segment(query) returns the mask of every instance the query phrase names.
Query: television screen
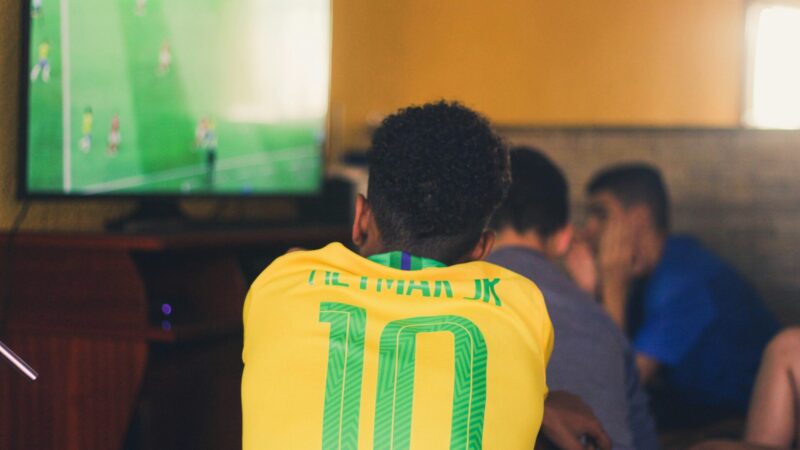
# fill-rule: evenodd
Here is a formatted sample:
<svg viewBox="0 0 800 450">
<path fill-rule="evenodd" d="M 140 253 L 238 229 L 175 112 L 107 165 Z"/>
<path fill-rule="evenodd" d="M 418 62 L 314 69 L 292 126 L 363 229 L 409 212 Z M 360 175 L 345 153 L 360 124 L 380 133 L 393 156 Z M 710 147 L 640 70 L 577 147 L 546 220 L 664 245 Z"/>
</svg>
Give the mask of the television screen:
<svg viewBox="0 0 800 450">
<path fill-rule="evenodd" d="M 22 193 L 29 195 L 265 195 L 313 193 L 320 188 L 323 162 L 321 149 L 326 124 L 330 71 L 330 0 L 31 0 L 25 13 L 28 63 L 26 69 L 26 140 L 22 157 Z"/>
</svg>

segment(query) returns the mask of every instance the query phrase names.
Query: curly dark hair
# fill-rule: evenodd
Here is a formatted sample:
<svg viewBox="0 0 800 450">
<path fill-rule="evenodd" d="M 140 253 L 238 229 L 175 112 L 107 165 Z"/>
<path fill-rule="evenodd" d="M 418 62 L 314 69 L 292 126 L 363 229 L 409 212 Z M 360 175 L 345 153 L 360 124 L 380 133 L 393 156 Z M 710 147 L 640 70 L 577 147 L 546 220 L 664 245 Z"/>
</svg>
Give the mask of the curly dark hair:
<svg viewBox="0 0 800 450">
<path fill-rule="evenodd" d="M 491 224 L 492 228 L 498 231 L 506 227 L 511 227 L 520 234 L 532 229 L 542 238 L 548 238 L 567 225 L 569 217 L 569 191 L 567 182 L 561 170 L 540 151 L 532 147 L 521 146 L 510 149 L 511 167 L 513 181 L 506 199 L 493 216 Z"/>
<path fill-rule="evenodd" d="M 375 132 L 368 156 L 370 170 L 368 197 L 384 245 L 390 249 L 401 250 L 452 264 L 466 254 L 477 243 L 493 212 L 502 201 L 510 184 L 509 156 L 506 147 L 485 118 L 457 102 L 440 101 L 419 106 L 411 106 L 387 117 Z"/>
</svg>

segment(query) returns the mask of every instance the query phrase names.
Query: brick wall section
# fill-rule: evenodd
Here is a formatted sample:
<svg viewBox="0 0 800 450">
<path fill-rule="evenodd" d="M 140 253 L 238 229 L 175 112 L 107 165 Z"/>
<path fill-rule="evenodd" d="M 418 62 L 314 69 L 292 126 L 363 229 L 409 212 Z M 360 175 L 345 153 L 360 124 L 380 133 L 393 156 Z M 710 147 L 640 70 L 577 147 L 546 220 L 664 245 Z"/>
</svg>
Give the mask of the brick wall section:
<svg viewBox="0 0 800 450">
<path fill-rule="evenodd" d="M 570 183 L 574 215 L 577 221 L 582 220 L 585 185 L 596 170 L 614 163 L 633 160 L 650 162 L 661 168 L 669 188 L 672 202 L 672 222 L 674 231 L 691 233 L 732 264 L 752 282 L 781 321 L 787 324 L 800 324 L 800 171 L 800 131 L 772 131 L 729 129 L 626 129 L 604 128 L 500 128 L 510 144 L 526 144 L 538 147 L 563 168 Z"/>
</svg>

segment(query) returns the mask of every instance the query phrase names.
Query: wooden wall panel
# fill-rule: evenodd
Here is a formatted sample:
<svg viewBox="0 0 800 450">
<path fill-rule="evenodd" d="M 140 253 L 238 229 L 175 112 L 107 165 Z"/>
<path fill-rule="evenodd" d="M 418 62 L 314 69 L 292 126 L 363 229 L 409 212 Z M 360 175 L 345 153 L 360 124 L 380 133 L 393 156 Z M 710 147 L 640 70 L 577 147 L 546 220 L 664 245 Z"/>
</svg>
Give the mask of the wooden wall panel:
<svg viewBox="0 0 800 450">
<path fill-rule="evenodd" d="M 31 364 L 39 372 L 40 378 L 33 383 L 4 361 L 0 365 L 0 379 L 5 380 L 1 389 L 3 400 L 0 404 L 0 448 L 11 450 L 48 449 L 67 449 L 104 450 L 120 448 L 128 427 L 135 399 L 138 394 L 145 367 L 147 348 L 145 341 L 107 340 L 34 335 L 12 335 L 5 342 Z"/>
</svg>

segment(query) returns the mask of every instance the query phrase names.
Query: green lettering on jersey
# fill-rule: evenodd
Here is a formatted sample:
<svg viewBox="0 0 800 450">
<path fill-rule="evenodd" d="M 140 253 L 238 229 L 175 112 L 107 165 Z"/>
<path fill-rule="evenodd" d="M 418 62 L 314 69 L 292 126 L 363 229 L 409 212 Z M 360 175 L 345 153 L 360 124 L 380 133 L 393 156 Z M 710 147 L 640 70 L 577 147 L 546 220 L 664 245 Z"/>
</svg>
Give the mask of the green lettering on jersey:
<svg viewBox="0 0 800 450">
<path fill-rule="evenodd" d="M 494 279 L 474 279 L 474 293 L 472 297 L 463 297 L 467 300 L 481 300 L 484 302 L 489 302 L 493 299 L 496 306 L 502 306 L 502 303 L 494 288 L 500 281 L 499 277 Z"/>
<path fill-rule="evenodd" d="M 356 450 L 358 445 L 358 434 L 366 323 L 366 312 L 363 308 L 334 302 L 322 302 L 320 306 L 319 321 L 330 323 L 329 349 L 324 404 L 322 449 Z"/>
<path fill-rule="evenodd" d="M 446 280 L 436 280 L 434 283 L 434 297 L 440 297 L 443 289 L 447 298 L 452 298 L 453 296 L 452 288 L 450 282 Z"/>
<path fill-rule="evenodd" d="M 450 450 L 476 450 L 481 448 L 486 395 L 486 380 L 487 350 L 483 335 L 474 323 L 463 317 L 448 315 L 441 316 L 418 317 L 394 321 L 387 324 L 381 335 L 374 437 L 374 449 L 379 450 L 406 450 L 410 447 L 416 348 L 416 335 L 421 333 L 448 332 L 454 336 L 455 365 Z"/>
<path fill-rule="evenodd" d="M 349 287 L 349 284 L 342 282 L 339 280 L 340 274 L 339 272 L 333 272 L 331 278 L 331 283 L 333 286 L 348 287 Z"/>
<path fill-rule="evenodd" d="M 414 290 L 419 290 L 424 297 L 430 297 L 430 286 L 428 281 L 416 282 L 410 279 L 407 290 L 405 293 L 407 295 L 412 295 Z"/>
<path fill-rule="evenodd" d="M 473 297 L 464 297 L 464 299 L 469 300 L 477 300 L 481 298 L 483 291 L 483 285 L 481 280 L 475 278 L 474 283 L 474 293 Z"/>
<path fill-rule="evenodd" d="M 313 285 L 314 279 L 315 278 L 316 270 L 311 270 L 310 275 L 309 273 L 308 283 L 309 285 Z"/>
<path fill-rule="evenodd" d="M 495 286 L 500 282 L 500 279 L 496 278 L 492 280 L 486 279 L 483 280 L 484 288 L 484 292 L 483 301 L 488 302 L 493 299 L 497 307 L 498 306 L 502 306 L 502 303 L 500 299 L 495 290 Z"/>
</svg>

